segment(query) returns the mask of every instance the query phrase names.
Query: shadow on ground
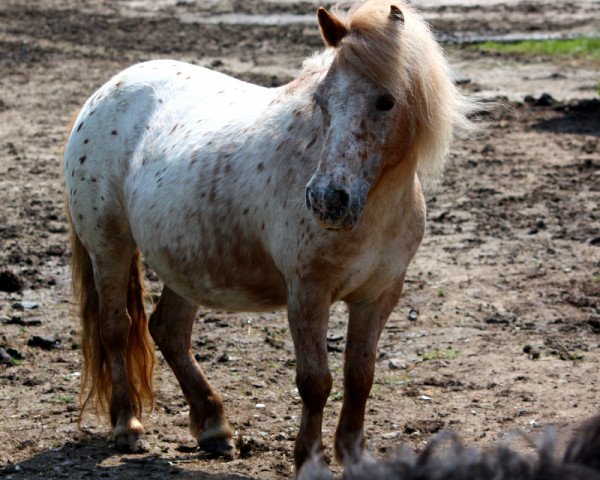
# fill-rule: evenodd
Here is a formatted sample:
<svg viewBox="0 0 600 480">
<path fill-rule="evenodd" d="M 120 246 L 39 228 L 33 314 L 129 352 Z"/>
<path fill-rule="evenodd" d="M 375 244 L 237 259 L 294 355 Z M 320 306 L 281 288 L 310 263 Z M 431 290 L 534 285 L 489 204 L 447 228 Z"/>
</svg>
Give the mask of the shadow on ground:
<svg viewBox="0 0 600 480">
<path fill-rule="evenodd" d="M 585 99 L 576 102 L 558 106 L 556 110 L 563 114 L 553 118 L 541 121 L 535 124 L 534 128 L 538 130 L 572 134 L 591 135 L 600 137 L 600 99 Z"/>
<path fill-rule="evenodd" d="M 0 469 L 0 478 L 16 480 L 45 479 L 78 479 L 135 478 L 152 479 L 181 478 L 197 480 L 258 480 L 253 477 L 236 474 L 218 474 L 185 470 L 176 464 L 181 463 L 187 463 L 196 461 L 194 455 L 182 455 L 171 461 L 156 454 L 128 455 L 123 456 L 116 453 L 106 438 L 98 435 L 86 435 L 82 440 L 67 443 L 61 447 L 40 452 L 23 461 L 18 464 Z"/>
</svg>

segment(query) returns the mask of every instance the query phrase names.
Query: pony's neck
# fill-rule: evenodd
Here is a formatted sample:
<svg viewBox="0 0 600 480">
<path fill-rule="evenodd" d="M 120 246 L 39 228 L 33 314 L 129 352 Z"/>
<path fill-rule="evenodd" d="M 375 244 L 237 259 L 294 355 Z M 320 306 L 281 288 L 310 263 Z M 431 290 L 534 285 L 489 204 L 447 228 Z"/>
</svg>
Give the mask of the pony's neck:
<svg viewBox="0 0 600 480">
<path fill-rule="evenodd" d="M 296 96 L 305 94 L 310 95 L 309 99 L 311 99 L 313 93 L 318 83 L 324 78 L 331 66 L 335 55 L 332 49 L 328 49 L 316 53 L 306 59 L 303 63 L 299 76 L 295 79 L 280 88 L 283 94 Z"/>
</svg>

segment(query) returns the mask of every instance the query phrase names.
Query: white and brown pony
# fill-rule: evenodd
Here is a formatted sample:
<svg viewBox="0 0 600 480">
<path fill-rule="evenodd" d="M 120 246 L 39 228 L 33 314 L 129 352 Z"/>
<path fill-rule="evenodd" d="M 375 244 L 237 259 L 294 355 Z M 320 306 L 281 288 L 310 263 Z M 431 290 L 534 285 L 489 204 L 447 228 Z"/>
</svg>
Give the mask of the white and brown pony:
<svg viewBox="0 0 600 480">
<path fill-rule="evenodd" d="M 341 462 L 352 460 L 363 443 L 365 404 L 372 385 L 379 336 L 401 293 L 406 270 L 421 241 L 425 224 L 425 205 L 419 179 L 440 172 L 455 130 L 468 127 L 469 102 L 454 87 L 446 60 L 423 20 L 407 4 L 375 0 L 357 5 L 346 13 L 331 13 L 320 7 L 317 18 L 327 49 L 307 60 L 298 78 L 284 87 L 269 89 L 245 83 L 201 67 L 170 60 L 151 61 L 130 67 L 105 84 L 85 103 L 72 128 L 65 154 L 65 175 L 72 234 L 74 287 L 80 304 L 83 355 L 82 410 L 88 402 L 109 409 L 117 449 L 133 449 L 143 429 L 140 420 L 143 405 L 152 400 L 153 338 L 177 377 L 190 406 L 190 428 L 202 448 L 219 455 L 233 454 L 232 434 L 219 393 L 210 385 L 191 351 L 192 324 L 199 305 L 233 311 L 268 311 L 286 306 L 297 360 L 297 385 L 304 405 L 295 447 L 295 466 L 300 467 L 311 453 L 320 448 L 323 409 L 333 382 L 328 366 L 326 336 L 330 307 L 336 301 L 345 301 L 350 309 L 345 356 L 343 404 L 336 433 L 335 452 Z M 147 324 L 142 297 L 140 253 L 165 284 L 159 303 Z"/>
</svg>

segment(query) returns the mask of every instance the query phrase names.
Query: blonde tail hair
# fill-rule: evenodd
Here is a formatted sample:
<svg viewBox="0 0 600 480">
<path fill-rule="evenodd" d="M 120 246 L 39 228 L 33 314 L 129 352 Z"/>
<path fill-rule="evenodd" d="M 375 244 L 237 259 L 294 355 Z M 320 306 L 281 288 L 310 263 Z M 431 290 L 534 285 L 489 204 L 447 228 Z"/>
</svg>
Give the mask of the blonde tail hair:
<svg viewBox="0 0 600 480">
<path fill-rule="evenodd" d="M 79 316 L 82 328 L 81 337 L 81 348 L 83 356 L 83 366 L 80 391 L 80 420 L 87 405 L 92 404 L 96 413 L 104 413 L 108 410 L 112 393 L 112 384 L 108 359 L 100 334 L 101 306 L 95 283 L 91 258 L 74 229 L 69 214 L 69 223 L 71 227 L 72 265 L 72 282 L 74 297 L 79 306 Z M 143 304 L 144 292 L 142 281 L 143 273 L 139 251 L 136 250 L 131 260 L 127 296 L 127 311 L 131 320 L 126 355 L 129 383 L 129 391 L 136 416 L 141 418 L 144 405 L 153 406 L 153 392 L 152 383 L 154 363 L 154 349 L 148 330 L 148 322 Z"/>
</svg>

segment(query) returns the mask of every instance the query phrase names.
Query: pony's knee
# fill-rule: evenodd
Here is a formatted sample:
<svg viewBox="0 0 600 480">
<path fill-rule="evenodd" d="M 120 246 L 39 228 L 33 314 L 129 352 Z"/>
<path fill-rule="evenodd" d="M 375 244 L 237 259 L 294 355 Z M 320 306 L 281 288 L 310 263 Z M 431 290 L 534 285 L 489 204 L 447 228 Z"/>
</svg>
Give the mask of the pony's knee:
<svg viewBox="0 0 600 480">
<path fill-rule="evenodd" d="M 333 382 L 331 373 L 328 368 L 314 370 L 306 369 L 298 370 L 296 378 L 296 383 L 301 397 L 305 406 L 311 411 L 317 412 L 323 410 L 332 387 Z"/>
</svg>

